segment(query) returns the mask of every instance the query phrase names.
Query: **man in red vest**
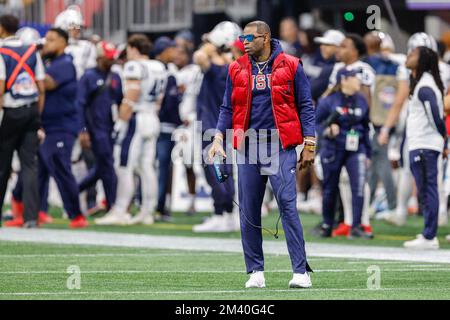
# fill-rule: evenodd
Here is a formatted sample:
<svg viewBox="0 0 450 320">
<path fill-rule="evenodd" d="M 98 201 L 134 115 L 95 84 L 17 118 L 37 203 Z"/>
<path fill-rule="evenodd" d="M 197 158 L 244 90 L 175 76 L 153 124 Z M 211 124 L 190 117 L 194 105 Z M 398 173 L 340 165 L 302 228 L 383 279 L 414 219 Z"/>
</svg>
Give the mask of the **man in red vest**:
<svg viewBox="0 0 450 320">
<path fill-rule="evenodd" d="M 209 152 L 209 158 L 226 157 L 223 145 L 224 135 L 230 133 L 234 148 L 238 150 L 238 181 L 241 218 L 241 234 L 247 271 L 250 275 L 246 288 L 265 288 L 263 249 L 262 251 L 261 210 L 266 183 L 270 181 L 279 206 L 294 274 L 293 278 L 289 283 L 289 288 L 307 288 L 312 286 L 309 275 L 310 269 L 307 262 L 302 227 L 296 207 L 296 178 L 297 158 L 296 146 L 305 145 L 300 158 L 300 169 L 306 168 L 313 164 L 315 153 L 315 118 L 310 86 L 299 59 L 283 53 L 279 41 L 271 38 L 270 28 L 265 22 L 257 21 L 248 24 L 240 38 L 245 47 L 246 54 L 230 65 L 224 101 L 221 107 L 216 136 Z"/>
</svg>

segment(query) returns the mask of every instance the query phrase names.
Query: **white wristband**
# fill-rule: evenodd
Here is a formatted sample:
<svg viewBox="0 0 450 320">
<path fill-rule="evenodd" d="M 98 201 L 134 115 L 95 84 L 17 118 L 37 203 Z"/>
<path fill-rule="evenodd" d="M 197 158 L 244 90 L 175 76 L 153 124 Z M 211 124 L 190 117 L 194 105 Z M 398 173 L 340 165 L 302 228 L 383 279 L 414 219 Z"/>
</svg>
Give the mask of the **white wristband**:
<svg viewBox="0 0 450 320">
<path fill-rule="evenodd" d="M 128 99 L 123 99 L 122 102 L 123 104 L 127 104 L 129 106 L 133 108 L 135 107 L 136 103 Z"/>
<path fill-rule="evenodd" d="M 390 131 L 391 130 L 387 127 L 383 126 L 380 130 L 380 132 L 384 134 L 389 135 Z"/>
</svg>

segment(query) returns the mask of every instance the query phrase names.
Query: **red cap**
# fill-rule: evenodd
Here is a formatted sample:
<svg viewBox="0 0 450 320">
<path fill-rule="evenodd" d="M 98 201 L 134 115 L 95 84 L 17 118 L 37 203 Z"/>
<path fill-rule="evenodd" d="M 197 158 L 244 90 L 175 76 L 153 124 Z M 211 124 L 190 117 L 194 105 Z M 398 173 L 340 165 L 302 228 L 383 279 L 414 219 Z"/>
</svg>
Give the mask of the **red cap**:
<svg viewBox="0 0 450 320">
<path fill-rule="evenodd" d="M 245 53 L 245 48 L 243 43 L 238 39 L 233 43 L 233 45 L 232 46 L 236 48 L 242 52 L 243 53 Z"/>
<path fill-rule="evenodd" d="M 104 57 L 110 60 L 114 60 L 118 54 L 118 52 L 114 44 L 104 41 L 102 41 L 97 44 L 97 53 L 98 57 Z"/>
</svg>

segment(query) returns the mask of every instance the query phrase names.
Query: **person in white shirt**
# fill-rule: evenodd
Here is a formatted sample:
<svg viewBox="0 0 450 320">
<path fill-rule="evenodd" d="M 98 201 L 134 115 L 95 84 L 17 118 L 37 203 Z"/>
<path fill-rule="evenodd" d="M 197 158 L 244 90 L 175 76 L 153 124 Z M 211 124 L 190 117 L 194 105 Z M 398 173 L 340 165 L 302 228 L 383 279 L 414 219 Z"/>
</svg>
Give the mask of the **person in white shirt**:
<svg viewBox="0 0 450 320">
<path fill-rule="evenodd" d="M 406 63 L 407 68 L 411 70 L 410 97 L 408 107 L 408 112 L 406 134 L 408 141 L 410 160 L 410 165 L 418 190 L 419 197 L 422 201 L 422 211 L 425 222 L 424 231 L 414 240 L 405 242 L 404 247 L 414 249 L 439 249 L 439 243 L 437 236 L 439 208 L 438 175 L 438 164 L 439 158 L 443 152 L 447 133 L 443 118 L 444 112 L 443 104 L 444 86 L 440 74 L 437 53 L 426 47 L 420 46 L 409 53 Z"/>
<path fill-rule="evenodd" d="M 401 65 L 398 71 L 399 82 L 395 99 L 392 105 L 384 125 L 380 131 L 378 138 L 379 145 L 385 145 L 389 143 L 390 136 L 390 132 L 400 120 L 400 126 L 405 127 L 403 122 L 406 117 L 400 117 L 401 114 L 406 114 L 407 110 L 408 101 L 411 70 L 408 70 L 405 65 L 406 59 L 405 55 L 397 54 L 393 55 Z M 398 183 L 397 206 L 396 211 L 382 217 L 386 222 L 398 226 L 402 226 L 406 223 L 406 219 L 408 214 L 408 200 L 412 192 L 413 178 L 408 164 L 409 160 L 408 141 L 406 137 L 402 143 L 403 147 L 400 151 L 402 155 L 403 165 L 401 169 Z M 435 39 L 430 35 L 423 32 L 412 34 L 408 41 L 408 53 L 419 47 L 423 46 L 428 48 L 437 53 L 437 44 Z M 442 185 L 439 186 L 440 194 L 440 211 L 439 215 L 440 225 L 445 224 L 447 219 L 447 209 L 445 191 Z M 450 84 L 450 66 L 439 60 L 439 72 L 444 88 L 445 92 Z M 439 165 L 439 175 L 441 178 L 443 174 L 443 166 Z M 439 185 L 443 179 L 439 178 Z"/>
<path fill-rule="evenodd" d="M 95 45 L 90 41 L 81 39 L 81 31 L 84 24 L 81 10 L 78 6 L 74 5 L 67 8 L 67 9 L 58 15 L 55 21 L 55 27 L 61 28 L 69 33 L 69 45 L 66 50 L 66 53 L 72 55 L 74 64 L 77 72 L 77 79 L 80 79 L 84 74 L 87 69 L 96 67 L 96 58 L 97 58 Z"/>
<path fill-rule="evenodd" d="M 367 48 L 363 40 L 359 35 L 353 34 L 347 34 L 345 39 L 342 42 L 337 52 L 337 60 L 341 62 L 335 64 L 329 82 L 329 89 L 333 88 L 337 82 L 337 75 L 339 71 L 345 67 L 348 70 L 352 70 L 361 69 L 359 76 L 362 86 L 362 92 L 366 98 L 370 105 L 372 92 L 375 84 L 375 73 L 372 67 L 368 64 L 360 60 L 367 52 Z"/>
<path fill-rule="evenodd" d="M 179 107 L 180 118 L 183 122 L 183 126 L 180 135 L 177 139 L 179 147 L 182 151 L 183 162 L 186 168 L 187 179 L 189 190 L 189 205 L 187 215 L 194 215 L 196 211 L 195 206 L 196 184 L 196 176 L 194 170 L 194 154 L 196 150 L 194 142 L 195 134 L 195 122 L 197 118 L 197 114 L 196 110 L 197 104 L 197 99 L 201 86 L 203 75 L 199 66 L 191 62 L 191 56 L 187 48 L 178 46 L 173 65 L 169 63 L 169 68 L 173 69 L 175 76 L 176 74 L 177 83 L 182 92 L 181 101 Z"/>
</svg>

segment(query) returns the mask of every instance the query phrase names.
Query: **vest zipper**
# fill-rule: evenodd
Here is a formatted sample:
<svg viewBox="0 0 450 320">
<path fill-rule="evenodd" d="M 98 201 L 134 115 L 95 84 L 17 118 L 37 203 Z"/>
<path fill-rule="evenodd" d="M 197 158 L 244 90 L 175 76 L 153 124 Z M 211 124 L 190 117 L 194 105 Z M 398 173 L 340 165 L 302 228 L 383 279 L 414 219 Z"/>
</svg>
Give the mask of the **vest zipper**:
<svg viewBox="0 0 450 320">
<path fill-rule="evenodd" d="M 249 120 L 248 118 L 249 112 L 251 108 L 252 98 L 251 100 L 252 88 L 252 66 L 250 62 L 250 67 L 249 78 L 248 82 L 249 86 L 247 98 L 247 104 L 246 113 L 244 121 L 244 129 L 247 130 L 248 130 L 249 126 Z M 244 133 L 244 138 L 245 136 L 245 131 Z"/>
<path fill-rule="evenodd" d="M 276 127 L 277 130 L 279 131 L 279 127 L 275 110 L 273 102 L 273 98 L 272 91 L 274 87 L 273 86 L 273 77 L 275 69 L 275 62 L 272 69 L 271 83 L 270 86 L 270 94 L 272 110 Z M 282 139 L 281 134 L 279 133 L 279 137 L 282 147 L 283 150 L 285 150 Z"/>
</svg>

